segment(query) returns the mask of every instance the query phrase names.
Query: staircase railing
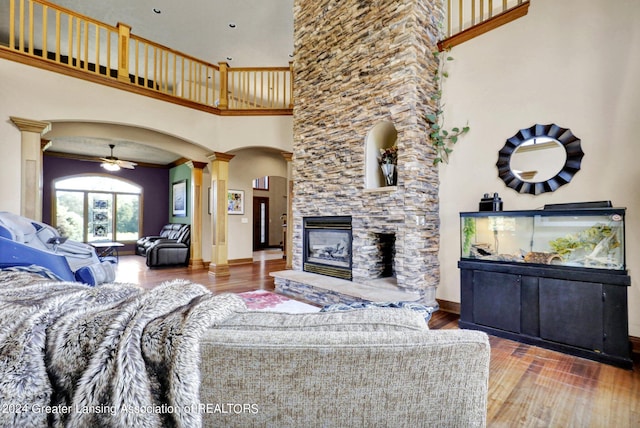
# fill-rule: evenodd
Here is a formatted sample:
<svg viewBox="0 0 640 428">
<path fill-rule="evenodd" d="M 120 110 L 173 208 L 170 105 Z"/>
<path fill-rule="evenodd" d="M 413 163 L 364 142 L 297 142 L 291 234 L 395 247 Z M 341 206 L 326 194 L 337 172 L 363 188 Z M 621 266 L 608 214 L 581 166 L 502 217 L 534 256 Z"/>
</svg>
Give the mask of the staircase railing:
<svg viewBox="0 0 640 428">
<path fill-rule="evenodd" d="M 445 38 L 438 44 L 441 50 L 449 48 L 510 22 L 527 14 L 530 0 L 446 0 L 447 12 Z"/>
<path fill-rule="evenodd" d="M 15 59 L 17 54 L 22 62 L 63 72 L 100 83 L 127 88 L 136 92 L 215 112 L 226 110 L 241 110 L 246 114 L 252 111 L 256 114 L 288 114 L 293 107 L 293 84 L 291 63 L 288 67 L 251 68 L 231 68 L 225 63 L 211 64 L 132 34 L 130 26 L 120 23 L 115 27 L 95 20 L 44 0 L 0 0 L 0 56 Z"/>
</svg>

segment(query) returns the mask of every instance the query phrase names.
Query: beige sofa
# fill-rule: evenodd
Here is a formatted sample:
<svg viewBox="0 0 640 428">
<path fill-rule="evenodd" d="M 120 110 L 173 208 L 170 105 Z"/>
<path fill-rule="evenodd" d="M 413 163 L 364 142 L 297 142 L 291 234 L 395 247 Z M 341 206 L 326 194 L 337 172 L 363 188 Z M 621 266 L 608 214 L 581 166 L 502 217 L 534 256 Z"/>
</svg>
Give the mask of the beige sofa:
<svg viewBox="0 0 640 428">
<path fill-rule="evenodd" d="M 201 340 L 201 375 L 200 400 L 203 406 L 203 425 L 209 427 L 246 427 L 250 426 L 283 427 L 413 427 L 427 426 L 448 427 L 485 427 L 490 349 L 487 336 L 481 332 L 465 330 L 429 330 L 420 314 L 412 310 L 380 308 L 337 312 L 302 314 L 284 314 L 264 312 L 240 312 L 221 324 L 207 330 Z"/>
<path fill-rule="evenodd" d="M 485 426 L 490 348 L 486 333 L 460 330 L 429 330 L 421 314 L 410 309 L 377 308 L 306 314 L 288 314 L 248 311 L 242 298 L 232 294 L 212 295 L 204 286 L 183 280 L 169 281 L 146 291 L 132 284 L 107 284 L 97 287 L 55 280 L 39 266 L 0 269 L 0 400 L 7 412 L 0 412 L 0 426 L 39 426 L 198 427 L 405 427 L 412 426 L 469 427 Z"/>
</svg>

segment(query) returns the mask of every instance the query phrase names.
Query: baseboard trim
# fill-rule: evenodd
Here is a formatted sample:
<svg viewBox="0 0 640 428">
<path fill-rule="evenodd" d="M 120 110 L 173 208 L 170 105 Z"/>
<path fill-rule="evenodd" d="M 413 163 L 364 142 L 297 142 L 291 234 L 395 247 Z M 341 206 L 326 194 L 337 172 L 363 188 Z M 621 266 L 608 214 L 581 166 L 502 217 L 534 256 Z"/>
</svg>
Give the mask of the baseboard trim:
<svg viewBox="0 0 640 428">
<path fill-rule="evenodd" d="M 440 309 L 445 312 L 454 313 L 460 315 L 460 303 L 440 299 L 436 299 L 439 305 Z M 635 354 L 640 355 L 640 337 L 629 336 L 629 341 L 631 344 L 632 349 L 632 353 Z"/>
<path fill-rule="evenodd" d="M 439 305 L 439 309 L 445 312 L 447 312 L 454 313 L 459 315 L 460 313 L 460 303 L 454 302 L 449 301 L 440 299 L 436 299 Z"/>
<path fill-rule="evenodd" d="M 635 354 L 640 355 L 640 338 L 638 337 L 630 336 L 629 339 L 631 343 L 632 349 L 632 353 Z"/>
<path fill-rule="evenodd" d="M 249 264 L 253 263 L 253 258 L 242 258 L 240 259 L 234 259 L 228 260 L 228 264 L 230 265 L 234 265 Z"/>
</svg>

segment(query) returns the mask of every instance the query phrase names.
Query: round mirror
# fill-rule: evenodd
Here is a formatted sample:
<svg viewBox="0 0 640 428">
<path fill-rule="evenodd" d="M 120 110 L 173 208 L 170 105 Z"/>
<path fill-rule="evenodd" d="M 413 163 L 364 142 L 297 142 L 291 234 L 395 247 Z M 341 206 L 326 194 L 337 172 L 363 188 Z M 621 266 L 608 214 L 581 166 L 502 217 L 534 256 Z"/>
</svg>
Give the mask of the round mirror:
<svg viewBox="0 0 640 428">
<path fill-rule="evenodd" d="M 566 153 L 564 148 L 560 142 L 554 139 L 547 137 L 532 138 L 523 142 L 520 146 L 516 147 L 511 156 L 510 163 L 510 168 L 517 177 L 526 182 L 539 182 L 546 181 L 557 175 L 562 169 L 566 161 Z"/>
<path fill-rule="evenodd" d="M 550 192 L 569 182 L 573 176 L 580 168 L 581 160 L 584 154 L 581 149 L 579 139 L 573 135 L 569 129 L 562 128 L 554 124 L 546 125 L 537 124 L 529 128 L 523 129 L 507 140 L 504 147 L 500 150 L 497 165 L 499 172 L 499 176 L 507 186 L 521 193 L 539 194 L 545 192 Z"/>
</svg>

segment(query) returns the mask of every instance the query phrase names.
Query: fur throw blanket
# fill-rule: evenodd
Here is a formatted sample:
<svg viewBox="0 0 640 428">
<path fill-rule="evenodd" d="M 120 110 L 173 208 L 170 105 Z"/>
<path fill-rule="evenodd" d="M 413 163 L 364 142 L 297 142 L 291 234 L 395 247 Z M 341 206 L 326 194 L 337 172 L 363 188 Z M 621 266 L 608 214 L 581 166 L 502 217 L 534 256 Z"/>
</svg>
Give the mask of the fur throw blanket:
<svg viewBox="0 0 640 428">
<path fill-rule="evenodd" d="M 92 426 L 115 427 L 194 427 L 202 425 L 202 418 L 198 411 L 200 378 L 200 336 L 207 328 L 246 308 L 241 298 L 232 294 L 212 295 L 204 286 L 180 280 L 165 283 L 149 291 L 128 284 L 108 284 L 92 287 L 77 283 L 57 282 L 32 273 L 0 271 L 0 407 L 0 427 L 37 427 L 50 426 L 87 427 Z"/>
</svg>

